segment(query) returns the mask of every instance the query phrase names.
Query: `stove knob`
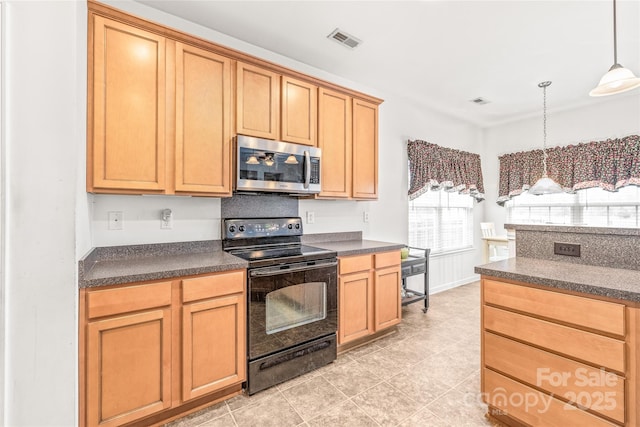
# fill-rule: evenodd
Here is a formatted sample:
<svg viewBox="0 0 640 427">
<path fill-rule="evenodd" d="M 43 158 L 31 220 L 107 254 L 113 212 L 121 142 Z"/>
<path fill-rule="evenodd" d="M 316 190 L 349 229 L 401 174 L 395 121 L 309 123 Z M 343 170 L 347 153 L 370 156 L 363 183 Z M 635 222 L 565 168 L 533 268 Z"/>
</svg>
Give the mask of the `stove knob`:
<svg viewBox="0 0 640 427">
<path fill-rule="evenodd" d="M 292 224 L 288 224 L 287 228 L 290 230 L 294 227 L 293 226 Z"/>
<path fill-rule="evenodd" d="M 295 226 L 296 229 L 300 229 L 300 224 L 298 223 L 296 223 Z"/>
<path fill-rule="evenodd" d="M 229 232 L 234 233 L 236 229 L 237 228 L 233 225 L 232 224 L 229 228 Z"/>
<path fill-rule="evenodd" d="M 244 232 L 245 230 L 245 229 L 244 225 L 240 225 L 238 228 L 239 232 Z"/>
</svg>

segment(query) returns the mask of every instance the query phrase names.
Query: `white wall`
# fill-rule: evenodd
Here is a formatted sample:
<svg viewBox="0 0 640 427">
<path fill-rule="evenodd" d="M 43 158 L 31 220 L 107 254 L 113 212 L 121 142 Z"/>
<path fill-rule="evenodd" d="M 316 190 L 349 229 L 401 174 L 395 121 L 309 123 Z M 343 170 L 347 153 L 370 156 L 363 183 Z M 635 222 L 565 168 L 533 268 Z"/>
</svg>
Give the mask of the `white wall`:
<svg viewBox="0 0 640 427">
<path fill-rule="evenodd" d="M 84 151 L 84 104 L 77 103 L 85 98 L 86 44 L 81 51 L 77 40 L 86 40 L 83 24 L 87 20 L 84 2 L 43 1 L 35 2 L 5 1 L 3 14 L 5 19 L 3 27 L 5 77 L 4 112 L 6 155 L 6 231 L 5 240 L 6 260 L 5 283 L 6 298 L 5 395 L 3 424 L 12 426 L 77 425 L 77 310 L 76 237 L 77 161 Z"/>
<path fill-rule="evenodd" d="M 547 147 L 561 146 L 625 136 L 640 133 L 640 92 L 636 91 L 607 98 L 593 99 L 591 105 L 569 110 L 559 111 L 547 110 Z M 485 221 L 495 222 L 498 234 L 505 234 L 503 227 L 506 217 L 506 210 L 495 203 L 498 196 L 499 168 L 498 156 L 508 153 L 543 148 L 543 127 L 542 114 L 537 116 L 484 130 L 483 141 L 484 145 L 482 162 L 487 198 L 484 208 Z"/>
</svg>

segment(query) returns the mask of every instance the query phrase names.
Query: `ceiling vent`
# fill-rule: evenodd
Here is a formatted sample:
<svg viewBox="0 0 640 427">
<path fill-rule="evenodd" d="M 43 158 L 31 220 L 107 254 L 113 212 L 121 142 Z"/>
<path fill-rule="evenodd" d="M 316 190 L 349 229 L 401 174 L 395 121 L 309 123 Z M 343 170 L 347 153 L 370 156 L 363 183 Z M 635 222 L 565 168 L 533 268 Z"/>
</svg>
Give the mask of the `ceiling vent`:
<svg viewBox="0 0 640 427">
<path fill-rule="evenodd" d="M 489 103 L 490 101 L 487 100 L 481 97 L 477 97 L 477 98 L 471 100 L 470 102 L 471 102 L 478 105 L 484 105 Z"/>
<path fill-rule="evenodd" d="M 337 28 L 332 32 L 327 37 L 346 47 L 353 49 L 363 42 L 359 39 Z"/>
</svg>

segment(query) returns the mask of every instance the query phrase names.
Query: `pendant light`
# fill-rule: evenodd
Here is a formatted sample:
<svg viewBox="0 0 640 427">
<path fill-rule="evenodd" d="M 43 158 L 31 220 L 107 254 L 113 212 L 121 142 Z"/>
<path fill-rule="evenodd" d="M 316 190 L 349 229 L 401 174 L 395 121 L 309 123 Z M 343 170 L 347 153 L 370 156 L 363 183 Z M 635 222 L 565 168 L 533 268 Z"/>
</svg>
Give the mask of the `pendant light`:
<svg viewBox="0 0 640 427">
<path fill-rule="evenodd" d="M 590 91 L 588 95 L 595 97 L 600 96 L 604 96 L 621 93 L 640 87 L 640 78 L 635 77 L 632 71 L 624 67 L 617 62 L 617 47 L 616 24 L 616 0 L 613 0 L 613 12 L 614 46 L 614 63 L 609 70 L 601 79 L 597 87 Z"/>
<path fill-rule="evenodd" d="M 295 156 L 292 154 L 290 154 L 285 161 L 286 164 L 297 164 L 299 163 Z"/>
<path fill-rule="evenodd" d="M 550 178 L 547 176 L 547 160 L 546 141 L 547 137 L 546 116 L 546 88 L 551 85 L 551 81 L 546 81 L 538 84 L 543 90 L 543 119 L 544 129 L 543 136 L 544 134 L 543 145 L 543 175 L 528 191 L 530 194 L 537 195 L 561 193 L 563 191 L 561 186 Z"/>
<path fill-rule="evenodd" d="M 266 153 L 265 155 L 264 164 L 270 167 L 271 166 L 273 166 L 274 162 L 274 154 L 272 153 Z"/>
<path fill-rule="evenodd" d="M 255 155 L 251 155 L 246 161 L 246 164 L 251 164 L 255 165 L 260 163 Z"/>
</svg>

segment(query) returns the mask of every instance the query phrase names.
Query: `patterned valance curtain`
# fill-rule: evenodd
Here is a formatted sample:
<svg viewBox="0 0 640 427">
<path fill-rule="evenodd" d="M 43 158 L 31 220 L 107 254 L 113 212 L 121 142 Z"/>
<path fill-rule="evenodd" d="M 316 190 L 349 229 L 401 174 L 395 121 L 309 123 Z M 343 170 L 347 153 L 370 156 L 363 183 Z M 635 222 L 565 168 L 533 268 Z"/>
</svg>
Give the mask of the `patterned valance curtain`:
<svg viewBox="0 0 640 427">
<path fill-rule="evenodd" d="M 478 201 L 484 200 L 484 191 L 480 155 L 443 147 L 420 140 L 410 141 L 408 143 L 408 152 L 410 175 L 409 199 L 413 200 L 429 190 L 443 189 L 451 192 L 455 191 L 472 196 Z"/>
<path fill-rule="evenodd" d="M 591 142 L 547 149 L 548 159 L 547 158 L 548 175 L 562 186 L 566 192 L 572 193 L 580 189 L 599 187 L 609 191 L 614 191 L 627 185 L 640 185 L 640 136 L 633 135 L 622 138 Z M 543 175 L 543 150 L 534 150 L 507 154 L 499 157 L 500 170 L 499 196 L 497 203 L 502 206 L 511 198 L 525 191 Z"/>
</svg>

